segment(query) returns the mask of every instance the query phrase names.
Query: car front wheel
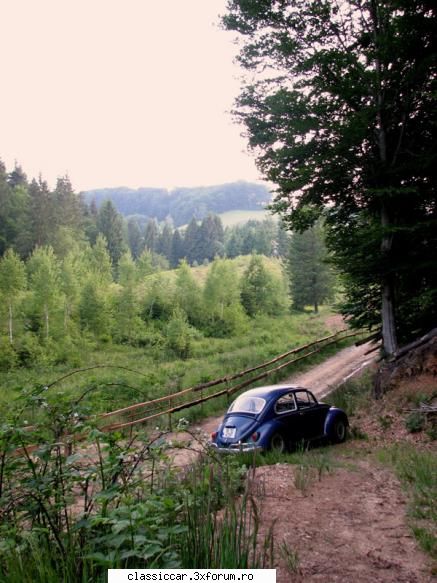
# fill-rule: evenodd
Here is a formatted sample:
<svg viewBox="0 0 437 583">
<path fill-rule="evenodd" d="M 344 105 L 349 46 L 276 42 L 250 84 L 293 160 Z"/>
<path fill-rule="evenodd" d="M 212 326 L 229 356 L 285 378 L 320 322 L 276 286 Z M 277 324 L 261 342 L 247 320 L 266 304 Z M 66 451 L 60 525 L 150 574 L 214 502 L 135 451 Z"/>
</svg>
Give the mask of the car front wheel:
<svg viewBox="0 0 437 583">
<path fill-rule="evenodd" d="M 345 421 L 341 419 L 335 420 L 335 422 L 331 432 L 331 440 L 335 443 L 341 443 L 345 441 L 347 434 L 347 427 Z"/>
<path fill-rule="evenodd" d="M 276 433 L 274 434 L 273 434 L 270 440 L 270 449 L 275 452 L 278 453 L 284 453 L 286 448 L 284 439 L 281 434 L 277 433 Z"/>
</svg>

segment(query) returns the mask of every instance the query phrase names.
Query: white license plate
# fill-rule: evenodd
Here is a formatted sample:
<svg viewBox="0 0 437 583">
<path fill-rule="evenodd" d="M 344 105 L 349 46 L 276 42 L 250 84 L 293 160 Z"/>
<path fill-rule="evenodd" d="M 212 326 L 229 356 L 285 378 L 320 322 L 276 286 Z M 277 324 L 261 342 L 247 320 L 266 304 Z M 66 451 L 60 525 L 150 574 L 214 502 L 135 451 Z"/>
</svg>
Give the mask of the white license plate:
<svg viewBox="0 0 437 583">
<path fill-rule="evenodd" d="M 236 434 L 236 428 L 234 427 L 224 427 L 223 432 L 223 437 L 228 438 L 234 438 Z"/>
</svg>

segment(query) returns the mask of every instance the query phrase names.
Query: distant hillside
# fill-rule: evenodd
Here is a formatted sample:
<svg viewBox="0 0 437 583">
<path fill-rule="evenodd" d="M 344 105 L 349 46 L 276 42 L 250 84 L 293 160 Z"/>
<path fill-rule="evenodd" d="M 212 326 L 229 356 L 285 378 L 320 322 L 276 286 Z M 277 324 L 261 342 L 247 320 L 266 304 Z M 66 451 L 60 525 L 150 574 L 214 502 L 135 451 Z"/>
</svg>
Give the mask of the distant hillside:
<svg viewBox="0 0 437 583">
<path fill-rule="evenodd" d="M 89 203 L 94 200 L 99 207 L 103 201 L 110 199 L 119 212 L 125 216 L 136 215 L 147 217 L 155 217 L 159 222 L 169 216 L 173 219 L 175 226 L 183 225 L 189 222 L 193 216 L 200 220 L 210 213 L 220 214 L 225 212 L 238 210 L 247 211 L 260 211 L 270 201 L 270 194 L 267 188 L 262 185 L 242 181 L 233 183 L 206 187 L 186 188 L 179 188 L 169 191 L 165 189 L 146 188 L 132 189 L 124 187 L 99 189 L 87 191 L 83 193 L 85 200 Z"/>
</svg>

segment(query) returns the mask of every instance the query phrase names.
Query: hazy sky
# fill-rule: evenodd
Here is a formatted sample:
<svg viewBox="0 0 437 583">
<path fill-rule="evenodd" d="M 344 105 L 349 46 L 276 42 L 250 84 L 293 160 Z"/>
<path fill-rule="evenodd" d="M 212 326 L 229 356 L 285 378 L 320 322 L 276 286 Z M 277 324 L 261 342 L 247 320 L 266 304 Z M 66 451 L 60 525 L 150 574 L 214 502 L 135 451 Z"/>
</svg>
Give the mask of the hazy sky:
<svg viewBox="0 0 437 583">
<path fill-rule="evenodd" d="M 0 0 L 2 27 L 0 38 L 2 89 L 0 93 L 0 157 L 11 170 L 16 159 L 31 178 L 42 173 L 52 187 L 57 176 L 68 173 L 76 190 L 108 186 L 192 186 L 244 179 L 253 180 L 260 177 L 240 135 L 242 129 L 235 125 L 229 112 L 239 91 L 239 68 L 231 62 L 237 50 L 232 42 L 233 35 L 218 28 L 218 15 L 225 12 L 225 0 Z"/>
</svg>

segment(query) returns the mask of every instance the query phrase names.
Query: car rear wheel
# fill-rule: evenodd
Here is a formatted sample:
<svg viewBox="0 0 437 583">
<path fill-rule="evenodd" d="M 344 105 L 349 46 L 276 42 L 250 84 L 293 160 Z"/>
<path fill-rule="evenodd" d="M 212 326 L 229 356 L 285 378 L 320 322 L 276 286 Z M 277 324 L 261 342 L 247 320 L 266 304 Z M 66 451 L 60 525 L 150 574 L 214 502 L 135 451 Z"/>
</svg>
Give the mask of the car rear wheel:
<svg viewBox="0 0 437 583">
<path fill-rule="evenodd" d="M 345 421 L 342 419 L 337 419 L 335 422 L 331 432 L 331 440 L 335 443 L 341 443 L 345 441 L 347 434 L 347 427 Z"/>
<path fill-rule="evenodd" d="M 276 434 L 273 434 L 270 440 L 270 447 L 271 451 L 273 451 L 277 453 L 284 453 L 286 448 L 284 439 L 282 435 L 278 433 L 274 433 Z"/>
</svg>

